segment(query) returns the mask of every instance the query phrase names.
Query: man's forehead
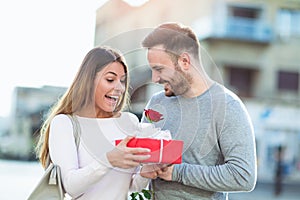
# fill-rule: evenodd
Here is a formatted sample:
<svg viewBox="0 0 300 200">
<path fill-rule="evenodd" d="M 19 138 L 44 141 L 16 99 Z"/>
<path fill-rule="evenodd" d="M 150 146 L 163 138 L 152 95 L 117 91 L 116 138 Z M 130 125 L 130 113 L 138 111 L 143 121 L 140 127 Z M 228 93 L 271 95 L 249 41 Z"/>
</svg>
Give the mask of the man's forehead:
<svg viewBox="0 0 300 200">
<path fill-rule="evenodd" d="M 148 48 L 148 51 L 161 51 L 165 52 L 165 49 L 163 45 L 161 44 L 159 45 L 158 45 Z"/>
</svg>

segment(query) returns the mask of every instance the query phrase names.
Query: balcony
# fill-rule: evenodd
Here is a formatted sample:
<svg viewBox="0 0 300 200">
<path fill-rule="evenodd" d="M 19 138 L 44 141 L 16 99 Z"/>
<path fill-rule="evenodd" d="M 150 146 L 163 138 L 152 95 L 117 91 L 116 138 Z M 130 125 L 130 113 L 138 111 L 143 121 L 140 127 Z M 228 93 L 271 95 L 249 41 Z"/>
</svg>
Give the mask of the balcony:
<svg viewBox="0 0 300 200">
<path fill-rule="evenodd" d="M 194 25 L 196 31 L 200 40 L 207 39 L 225 39 L 252 42 L 267 44 L 271 43 L 273 39 L 273 32 L 270 26 L 269 26 L 261 20 L 241 17 L 228 17 L 220 20 L 206 19 L 202 19 L 197 21 Z"/>
</svg>

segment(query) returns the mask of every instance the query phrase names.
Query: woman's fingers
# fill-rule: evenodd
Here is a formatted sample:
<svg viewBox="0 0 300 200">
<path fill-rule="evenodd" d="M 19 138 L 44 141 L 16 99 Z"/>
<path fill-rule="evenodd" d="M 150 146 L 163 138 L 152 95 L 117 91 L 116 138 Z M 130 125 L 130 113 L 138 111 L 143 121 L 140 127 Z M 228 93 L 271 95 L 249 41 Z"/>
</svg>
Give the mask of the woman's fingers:
<svg viewBox="0 0 300 200">
<path fill-rule="evenodd" d="M 127 148 L 128 152 L 129 153 L 134 154 L 147 153 L 151 152 L 151 150 L 147 148 L 143 148 L 137 147 L 133 148 L 129 147 Z"/>
<path fill-rule="evenodd" d="M 145 153 L 150 152 L 150 149 L 138 147 L 132 148 L 128 147 L 128 149 L 127 149 L 129 153 L 134 153 L 132 154 L 139 153 Z M 122 140 L 117 146 L 120 147 L 127 147 L 127 143 L 133 138 L 135 137 L 132 136 L 128 136 Z"/>
<path fill-rule="evenodd" d="M 135 154 L 128 154 L 127 156 L 128 160 L 131 160 L 139 162 L 143 161 L 150 158 L 151 155 L 147 154 L 142 155 L 144 154 L 133 155 Z"/>
<path fill-rule="evenodd" d="M 122 147 L 120 146 L 125 147 L 126 147 L 128 142 L 133 138 L 135 137 L 132 136 L 128 136 L 122 140 L 117 146 Z"/>
<path fill-rule="evenodd" d="M 126 151 L 125 155 L 126 159 L 135 161 L 140 162 L 150 158 L 151 156 L 152 155 L 148 154 L 150 151 L 149 149 L 145 148 L 126 148 L 126 150 L 124 151 Z"/>
<path fill-rule="evenodd" d="M 117 146 L 115 149 L 107 153 L 108 159 L 113 166 L 123 168 L 127 168 L 139 166 L 142 161 L 149 159 L 151 155 L 149 154 L 150 150 L 151 149 L 136 147 L 138 148 L 127 147 L 127 143 L 133 138 L 132 136 L 128 136 L 122 140 Z"/>
<path fill-rule="evenodd" d="M 126 153 L 133 154 L 138 154 L 149 153 L 151 150 L 147 148 L 136 147 L 132 148 L 134 147 L 127 147 L 127 143 L 134 137 L 130 136 L 127 136 L 126 138 L 122 140 L 118 146 L 120 150 L 122 150 L 126 152 Z"/>
</svg>

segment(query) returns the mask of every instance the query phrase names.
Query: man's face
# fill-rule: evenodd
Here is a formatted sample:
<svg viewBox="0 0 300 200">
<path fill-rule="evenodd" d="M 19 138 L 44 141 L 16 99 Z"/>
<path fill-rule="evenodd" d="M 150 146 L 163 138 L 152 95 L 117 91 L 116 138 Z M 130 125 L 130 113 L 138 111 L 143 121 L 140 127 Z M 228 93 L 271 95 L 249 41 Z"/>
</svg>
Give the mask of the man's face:
<svg viewBox="0 0 300 200">
<path fill-rule="evenodd" d="M 169 54 L 166 53 L 163 49 L 153 48 L 148 50 L 148 61 L 152 70 L 152 81 L 155 83 L 163 84 L 164 85 L 165 95 L 167 96 L 182 95 L 187 92 L 190 88 L 190 82 L 189 84 L 190 79 L 188 75 L 183 72 L 178 64 L 174 64 Z"/>
</svg>

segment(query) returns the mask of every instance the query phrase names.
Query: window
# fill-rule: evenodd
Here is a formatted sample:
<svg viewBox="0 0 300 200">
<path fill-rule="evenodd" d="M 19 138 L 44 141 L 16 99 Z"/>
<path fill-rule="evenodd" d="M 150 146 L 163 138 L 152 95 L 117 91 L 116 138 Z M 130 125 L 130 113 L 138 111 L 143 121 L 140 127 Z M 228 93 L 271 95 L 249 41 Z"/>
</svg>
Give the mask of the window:
<svg viewBox="0 0 300 200">
<path fill-rule="evenodd" d="M 254 95 L 252 93 L 254 82 L 254 77 L 257 70 L 253 69 L 237 67 L 238 66 L 230 66 L 228 67 L 229 77 L 229 83 L 231 88 L 235 89 L 237 94 L 240 96 L 246 97 L 250 97 Z"/>
<path fill-rule="evenodd" d="M 279 71 L 278 74 L 278 89 L 281 90 L 298 91 L 299 89 L 299 73 L 297 72 L 293 72 Z"/>
<path fill-rule="evenodd" d="M 278 11 L 277 18 L 277 24 L 278 30 L 277 28 L 278 33 L 281 37 L 298 36 L 300 36 L 300 11 L 298 10 L 296 10 L 282 9 Z"/>
<path fill-rule="evenodd" d="M 261 10 L 256 8 L 246 7 L 230 6 L 229 9 L 229 16 L 238 17 L 243 18 L 256 19 L 260 17 L 260 14 Z"/>
</svg>

